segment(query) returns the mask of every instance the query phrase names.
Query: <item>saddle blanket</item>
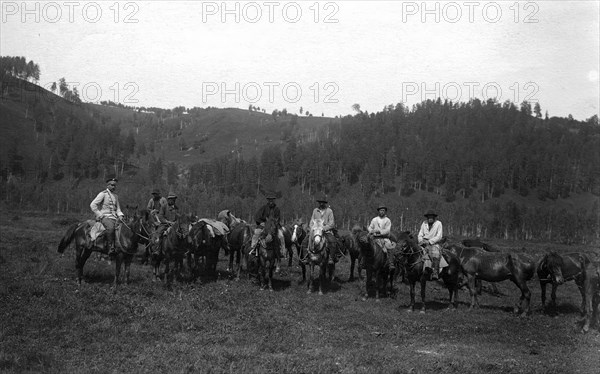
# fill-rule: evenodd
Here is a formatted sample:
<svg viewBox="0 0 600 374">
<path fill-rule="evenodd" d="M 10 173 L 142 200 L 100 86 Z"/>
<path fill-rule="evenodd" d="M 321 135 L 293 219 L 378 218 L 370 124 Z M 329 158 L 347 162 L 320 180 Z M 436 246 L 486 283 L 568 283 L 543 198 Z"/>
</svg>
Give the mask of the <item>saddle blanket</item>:
<svg viewBox="0 0 600 374">
<path fill-rule="evenodd" d="M 212 219 L 208 219 L 205 218 L 198 220 L 204 222 L 208 225 L 209 230 L 211 233 L 211 237 L 214 237 L 216 235 L 220 235 L 224 236 L 229 234 L 229 229 L 225 223 Z"/>
</svg>

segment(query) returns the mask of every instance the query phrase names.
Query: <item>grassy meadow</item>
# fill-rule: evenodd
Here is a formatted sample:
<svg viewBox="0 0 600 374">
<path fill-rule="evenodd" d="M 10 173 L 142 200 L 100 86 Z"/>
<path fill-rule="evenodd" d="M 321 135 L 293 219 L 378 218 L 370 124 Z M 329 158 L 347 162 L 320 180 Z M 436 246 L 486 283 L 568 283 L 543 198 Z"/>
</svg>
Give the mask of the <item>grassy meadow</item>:
<svg viewBox="0 0 600 374">
<path fill-rule="evenodd" d="M 85 267 L 85 283 L 78 289 L 75 280 L 74 251 L 71 247 L 62 257 L 56 251 L 57 244 L 70 223 L 82 217 L 41 213 L 19 213 L 2 211 L 0 218 L 0 372 L 119 373 L 123 372 L 226 373 L 516 373 L 597 373 L 600 366 L 600 333 L 597 327 L 587 334 L 582 334 L 578 308 L 581 300 L 575 284 L 571 281 L 558 289 L 557 309 L 547 312 L 541 311 L 540 288 L 536 278 L 529 283 L 532 293 L 532 315 L 521 319 L 511 311 L 519 296 L 519 290 L 510 281 L 499 283 L 500 297 L 485 292 L 480 299 L 482 309 L 468 310 L 468 290 L 460 290 L 458 311 L 446 310 L 448 292 L 437 283 L 428 283 L 427 314 L 405 312 L 409 299 L 408 285 L 396 283 L 396 297 L 362 301 L 363 281 L 348 283 L 349 259 L 341 259 L 336 273 L 342 280 L 333 283 L 324 295 L 306 294 L 306 285 L 298 283 L 300 272 L 295 258 L 293 268 L 282 267 L 288 274 L 276 276 L 275 292 L 261 291 L 253 279 L 231 280 L 225 270 L 225 257 L 221 254 L 218 278 L 194 283 L 174 283 L 171 289 L 152 281 L 150 266 L 132 265 L 132 282 L 114 293 L 110 289 L 115 266 L 91 257 Z M 594 251 L 590 248 L 539 243 L 518 243 L 494 241 L 494 245 L 503 250 L 525 247 L 528 253 L 538 256 L 550 247 L 560 251 Z"/>
</svg>

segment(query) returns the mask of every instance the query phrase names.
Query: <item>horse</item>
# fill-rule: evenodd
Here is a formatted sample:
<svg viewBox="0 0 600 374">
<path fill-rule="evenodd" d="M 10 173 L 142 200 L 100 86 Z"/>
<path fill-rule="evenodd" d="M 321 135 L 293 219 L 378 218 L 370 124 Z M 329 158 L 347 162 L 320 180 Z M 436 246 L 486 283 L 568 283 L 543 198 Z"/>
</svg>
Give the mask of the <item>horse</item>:
<svg viewBox="0 0 600 374">
<path fill-rule="evenodd" d="M 301 245 L 304 240 L 306 236 L 306 232 L 303 227 L 302 223 L 295 223 L 290 225 L 282 227 L 282 229 L 285 241 L 285 246 L 287 250 L 288 254 L 288 267 L 291 267 L 294 253 L 295 248 L 296 255 L 299 256 L 301 249 Z"/>
<path fill-rule="evenodd" d="M 279 225 L 277 221 L 271 217 L 266 220 L 264 228 L 261 233 L 257 247 L 258 253 L 258 271 L 259 285 L 263 290 L 266 284 L 268 287 L 269 291 L 273 291 L 272 283 L 273 273 L 275 268 L 277 256 L 277 252 L 280 251 L 280 245 L 278 237 L 278 231 Z"/>
<path fill-rule="evenodd" d="M 366 271 L 366 278 L 364 300 L 369 297 L 369 287 L 372 283 L 373 277 L 375 278 L 376 296 L 376 300 L 379 300 L 381 290 L 387 286 L 387 281 L 390 269 L 386 267 L 387 258 L 387 254 L 383 249 L 381 243 L 360 226 L 355 225 L 352 230 L 353 239 L 357 244 L 361 256 L 363 260 L 363 265 Z M 393 290 L 393 273 L 389 279 Z"/>
<path fill-rule="evenodd" d="M 397 242 L 400 244 L 400 255 L 402 259 L 404 275 L 410 286 L 410 305 L 407 312 L 413 312 L 415 308 L 415 286 L 418 280 L 420 284 L 422 306 L 419 313 L 425 313 L 426 308 L 425 304 L 426 288 L 426 282 L 430 279 L 430 274 L 424 270 L 425 255 L 424 250 L 416 241 L 412 235 L 406 235 Z M 447 251 L 442 251 L 442 255 L 449 265 L 440 270 L 440 277 L 449 292 L 449 304 L 448 309 L 452 308 L 456 309 L 458 304 L 459 276 L 461 272 L 461 266 L 458 257 Z"/>
<path fill-rule="evenodd" d="M 189 243 L 188 239 L 190 230 L 190 220 L 188 216 L 184 215 L 178 215 L 172 226 L 160 234 L 157 232 L 153 233 L 152 240 L 152 261 L 154 269 L 154 280 L 159 279 L 160 264 L 164 261 L 165 267 L 164 274 L 165 284 L 170 285 L 170 263 L 174 262 L 180 274 L 183 267 L 183 262 L 185 255 L 189 248 Z"/>
<path fill-rule="evenodd" d="M 229 260 L 228 271 L 233 271 L 236 279 L 239 279 L 241 272 L 241 259 L 244 253 L 249 252 L 249 247 L 251 246 L 252 232 L 249 224 L 243 221 L 230 228 L 231 230 L 228 235 L 229 253 Z M 236 257 L 236 269 L 233 268 L 234 257 Z"/>
<path fill-rule="evenodd" d="M 313 273 L 315 269 L 315 266 L 319 266 L 319 284 L 318 282 L 319 295 L 323 295 L 323 286 L 326 279 L 331 282 L 335 269 L 335 264 L 329 264 L 329 258 L 330 254 L 328 249 L 329 243 L 323 231 L 323 221 L 319 219 L 314 221 L 310 234 L 307 239 L 303 241 L 300 259 L 303 270 L 303 277 L 305 277 L 305 266 L 307 265 L 309 269 L 307 292 L 308 294 L 312 293 L 312 289 L 314 285 Z"/>
<path fill-rule="evenodd" d="M 69 245 L 74 241 L 76 254 L 75 259 L 77 274 L 77 280 L 79 287 L 82 282 L 84 265 L 92 252 L 108 253 L 108 249 L 105 234 L 101 234 L 96 240 L 92 241 L 89 235 L 91 229 L 95 222 L 94 220 L 88 220 L 80 223 L 76 223 L 69 227 L 59 243 L 57 251 L 62 254 Z M 121 265 L 124 264 L 126 283 L 129 284 L 130 278 L 130 267 L 134 254 L 136 253 L 141 234 L 140 229 L 141 225 L 139 216 L 135 215 L 130 217 L 126 216 L 119 223 L 115 231 L 116 235 L 116 239 L 115 244 L 117 252 L 115 259 L 115 274 L 113 284 L 115 291 L 118 286 L 120 279 L 120 275 Z"/>
<path fill-rule="evenodd" d="M 585 313 L 586 296 L 584 288 L 584 274 L 585 266 L 591 261 L 586 255 L 578 253 L 568 253 L 561 256 L 555 252 L 549 252 L 543 256 L 539 262 L 536 270 L 540 283 L 541 291 L 542 307 L 546 308 L 546 285 L 552 282 L 551 301 L 552 305 L 556 306 L 556 293 L 557 287 L 567 281 L 574 280 L 582 297 L 581 312 Z"/>
<path fill-rule="evenodd" d="M 597 328 L 600 328 L 600 262 L 591 262 L 586 265 L 584 272 L 585 275 L 584 280 L 585 298 L 586 302 L 584 323 L 582 328 L 582 332 L 587 333 L 591 325 L 595 324 Z"/>
<path fill-rule="evenodd" d="M 464 247 L 454 244 L 445 244 L 443 247 L 444 249 L 449 251 L 458 256 L 461 262 L 461 265 L 473 256 L 476 255 L 486 253 L 485 249 L 481 247 Z M 482 295 L 482 283 L 481 279 L 475 279 L 475 286 L 478 295 Z M 492 292 L 498 296 L 499 292 L 495 284 L 496 283 L 490 283 L 492 288 Z M 461 288 L 464 284 L 460 286 Z"/>
<path fill-rule="evenodd" d="M 362 281 L 362 269 L 360 266 L 361 260 L 362 260 L 360 248 L 357 241 L 352 233 L 348 233 L 340 236 L 340 240 L 342 245 L 344 249 L 350 256 L 350 274 L 348 282 L 352 282 L 355 280 L 354 275 L 354 270 L 356 266 L 357 260 L 359 265 L 357 268 L 358 278 Z"/>
<path fill-rule="evenodd" d="M 486 252 L 474 253 L 466 250 L 457 254 L 460 260 L 463 273 L 468 277 L 468 286 L 471 297 L 471 303 L 470 308 L 479 307 L 475 285 L 476 280 L 479 279 L 489 282 L 498 282 L 506 280 L 510 280 L 518 287 L 521 292 L 520 303 L 514 308 L 516 313 L 522 311 L 521 316 L 525 316 L 530 313 L 530 303 L 531 293 L 527 285 L 527 281 L 531 280 L 535 271 L 535 262 L 524 255 L 504 253 L 499 252 L 491 253 Z M 523 309 L 523 302 L 525 299 L 525 306 Z"/>
<path fill-rule="evenodd" d="M 144 249 L 143 256 L 141 261 L 142 265 L 148 264 L 151 254 L 150 248 L 151 246 L 151 238 L 155 228 L 151 218 L 150 212 L 146 209 L 142 209 L 140 212 L 140 235 L 139 244 L 144 245 Z"/>
<path fill-rule="evenodd" d="M 195 277 L 197 275 L 200 261 L 201 259 L 205 259 L 206 268 L 207 274 L 215 275 L 218 261 L 219 252 L 222 247 L 226 247 L 225 242 L 225 238 L 221 235 L 215 235 L 213 230 L 205 220 L 199 220 L 191 225 L 190 234 L 190 240 L 192 249 L 188 260 L 192 265 L 191 266 L 194 270 Z M 191 260 L 190 256 L 193 256 L 193 263 Z"/>
</svg>

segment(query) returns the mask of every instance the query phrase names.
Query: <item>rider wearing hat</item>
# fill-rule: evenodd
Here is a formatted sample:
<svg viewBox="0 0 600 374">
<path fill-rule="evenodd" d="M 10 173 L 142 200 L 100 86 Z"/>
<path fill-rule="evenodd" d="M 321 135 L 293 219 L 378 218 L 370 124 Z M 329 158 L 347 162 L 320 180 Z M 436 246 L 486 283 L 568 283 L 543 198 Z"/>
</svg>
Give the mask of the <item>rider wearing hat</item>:
<svg viewBox="0 0 600 374">
<path fill-rule="evenodd" d="M 166 231 L 171 227 L 177 218 L 179 214 L 179 208 L 176 204 L 177 197 L 171 189 L 167 197 L 167 203 L 166 207 L 158 212 L 156 216 L 159 222 L 159 225 L 153 235 L 154 240 L 153 241 L 156 245 L 159 241 L 161 245 L 155 248 L 155 250 L 162 250 L 162 245 L 161 238 Z"/>
<path fill-rule="evenodd" d="M 425 248 L 430 258 L 432 272 L 431 279 L 438 279 L 440 269 L 439 269 L 441 253 L 441 248 L 438 243 L 442 240 L 443 234 L 442 223 L 437 219 L 437 215 L 434 211 L 430 210 L 424 215 L 427 219 L 422 224 L 418 236 L 418 243 Z M 426 260 L 426 268 L 429 265 Z"/>
<path fill-rule="evenodd" d="M 267 193 L 266 195 L 267 203 L 258 210 L 255 215 L 255 219 L 257 226 L 253 236 L 251 246 L 254 252 L 260 236 L 264 228 L 265 222 L 270 218 L 274 220 L 277 224 L 277 236 L 280 247 L 280 253 L 277 254 L 275 273 L 279 273 L 280 269 L 280 264 L 281 258 L 285 256 L 287 252 L 285 248 L 285 244 L 283 232 L 280 222 L 281 216 L 280 210 L 275 203 L 276 195 L 273 193 Z M 256 255 L 258 255 L 258 251 L 256 251 Z"/>
<path fill-rule="evenodd" d="M 95 214 L 96 220 L 102 223 L 106 230 L 106 238 L 108 249 L 108 255 L 112 256 L 116 254 L 115 245 L 115 230 L 118 222 L 122 219 L 124 215 L 121 210 L 117 194 L 114 192 L 116 188 L 118 180 L 115 178 L 110 178 L 106 180 L 107 188 L 99 193 L 90 205 L 91 211 Z"/>
<path fill-rule="evenodd" d="M 147 205 L 147 209 L 153 219 L 154 226 L 160 226 L 161 222 L 159 217 L 165 217 L 168 204 L 167 199 L 161 196 L 161 193 L 159 189 L 154 189 L 152 192 L 152 197 L 149 201 Z"/>
<path fill-rule="evenodd" d="M 385 205 L 381 204 L 377 207 L 378 214 L 379 215 L 373 218 L 368 228 L 368 232 L 376 239 L 381 239 L 381 247 L 387 254 L 386 264 L 390 270 L 395 268 L 394 260 L 395 256 L 395 244 L 390 240 L 391 232 L 391 221 L 387 215 L 388 208 Z"/>
<path fill-rule="evenodd" d="M 323 225 L 322 229 L 326 240 L 330 245 L 327 247 L 331 247 L 329 253 L 329 263 L 332 264 L 338 261 L 338 259 L 341 254 L 339 250 L 335 251 L 338 247 L 337 239 L 338 237 L 337 230 L 335 224 L 333 211 L 328 205 L 328 201 L 324 194 L 316 198 L 316 202 L 318 203 L 318 207 L 313 210 L 310 221 L 309 226 L 311 230 L 311 236 L 312 234 L 312 230 L 317 220 L 321 220 Z M 312 244 L 312 237 L 311 240 L 309 244 Z"/>
</svg>

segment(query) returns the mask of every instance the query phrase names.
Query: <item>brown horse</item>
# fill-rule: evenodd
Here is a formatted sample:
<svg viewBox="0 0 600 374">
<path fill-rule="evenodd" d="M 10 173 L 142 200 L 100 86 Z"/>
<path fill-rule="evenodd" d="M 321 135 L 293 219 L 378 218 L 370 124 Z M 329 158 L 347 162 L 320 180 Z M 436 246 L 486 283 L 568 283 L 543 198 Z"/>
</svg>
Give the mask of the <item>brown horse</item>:
<svg viewBox="0 0 600 374">
<path fill-rule="evenodd" d="M 88 236 L 92 227 L 96 221 L 89 220 L 81 223 L 77 223 L 69 227 L 58 246 L 58 252 L 63 253 L 66 248 L 74 241 L 76 254 L 75 258 L 78 280 L 78 284 L 81 285 L 83 276 L 83 268 L 87 260 L 92 252 L 108 253 L 108 249 L 104 234 L 101 235 L 94 241 Z M 136 252 L 140 238 L 140 230 L 141 226 L 139 217 L 135 215 L 131 217 L 126 217 L 119 224 L 116 230 L 116 243 L 117 254 L 115 257 L 115 273 L 113 287 L 117 287 L 119 283 L 121 265 L 124 264 L 125 269 L 126 283 L 129 283 L 130 277 L 130 267 L 133 257 Z"/>
<path fill-rule="evenodd" d="M 323 224 L 322 220 L 316 220 L 314 223 L 310 233 L 304 241 L 302 245 L 300 258 L 303 269 L 303 276 L 305 275 L 304 264 L 308 265 L 309 271 L 307 289 L 308 294 L 312 293 L 315 281 L 313 275 L 316 266 L 319 266 L 319 280 L 318 285 L 319 295 L 323 295 L 323 290 L 326 279 L 331 283 L 335 269 L 335 264 L 329 264 L 329 243 L 323 230 Z"/>
<path fill-rule="evenodd" d="M 521 315 L 524 316 L 530 313 L 530 303 L 531 293 L 527 285 L 527 281 L 531 280 L 535 271 L 535 261 L 524 255 L 497 252 L 491 253 L 486 252 L 480 253 L 471 253 L 469 250 L 458 253 L 463 271 L 467 275 L 468 281 L 468 285 L 471 297 L 471 308 L 479 307 L 475 285 L 476 280 L 479 279 L 489 282 L 498 282 L 506 280 L 510 280 L 518 287 L 521 292 L 520 303 L 514 308 L 516 313 L 522 311 Z M 523 301 L 525 301 L 525 306 L 523 309 Z"/>
<path fill-rule="evenodd" d="M 266 285 L 270 291 L 273 291 L 272 283 L 273 273 L 276 265 L 277 253 L 280 249 L 280 245 L 278 235 L 279 224 L 274 219 L 270 218 L 266 221 L 258 243 L 258 271 L 259 285 L 263 290 Z"/>
<path fill-rule="evenodd" d="M 250 225 L 245 222 L 240 222 L 234 226 L 228 234 L 229 254 L 229 260 L 228 271 L 233 271 L 236 279 L 239 279 L 241 272 L 241 260 L 243 253 L 248 252 L 251 245 L 252 233 Z M 233 267 L 234 257 L 236 261 L 236 268 Z"/>
<path fill-rule="evenodd" d="M 164 279 L 168 287 L 172 276 L 170 269 L 171 262 L 173 262 L 180 276 L 183 269 L 183 261 L 186 253 L 190 248 L 188 239 L 191 223 L 189 217 L 184 215 L 178 215 L 172 226 L 161 234 L 155 232 L 152 237 L 152 260 L 154 268 L 154 280 L 159 279 L 159 273 L 161 261 L 165 263 Z"/>
<path fill-rule="evenodd" d="M 567 281 L 574 280 L 579 290 L 582 297 L 581 312 L 585 313 L 586 296 L 584 288 L 584 273 L 585 267 L 590 261 L 588 257 L 584 254 L 578 253 L 568 253 L 561 256 L 555 252 L 550 252 L 543 256 L 537 267 L 537 273 L 540 283 L 541 291 L 542 306 L 546 308 L 546 284 L 552 283 L 551 300 L 551 305 L 556 306 L 556 293 L 557 287 Z"/>
<path fill-rule="evenodd" d="M 363 299 L 366 300 L 369 296 L 369 291 L 374 279 L 376 300 L 379 300 L 380 293 L 387 294 L 386 286 L 389 278 L 390 282 L 390 287 L 393 291 L 393 273 L 390 274 L 389 268 L 386 266 L 387 258 L 387 254 L 382 247 L 381 243 L 360 226 L 354 225 L 352 232 L 354 239 L 358 246 L 360 254 L 366 273 L 365 293 Z"/>
<path fill-rule="evenodd" d="M 361 257 L 361 253 L 359 245 L 356 239 L 352 233 L 348 233 L 340 236 L 340 240 L 341 244 L 344 248 L 344 251 L 349 254 L 350 258 L 350 274 L 348 282 L 352 282 L 355 280 L 354 275 L 354 269 L 357 268 L 358 278 L 362 281 L 362 269 L 360 266 L 362 258 Z M 358 268 L 356 265 L 358 261 Z M 361 227 L 356 227 L 359 229 Z"/>
<path fill-rule="evenodd" d="M 582 332 L 587 333 L 591 325 L 595 324 L 600 330 L 600 262 L 589 262 L 585 268 L 585 275 L 584 284 L 586 303 L 584 324 L 582 328 Z"/>
<path fill-rule="evenodd" d="M 410 287 L 410 304 L 407 312 L 413 312 L 415 304 L 415 287 L 417 282 L 420 282 L 420 286 L 422 306 L 420 313 L 425 313 L 426 307 L 425 301 L 426 293 L 426 283 L 430 278 L 430 274 L 424 270 L 425 255 L 423 248 L 419 245 L 412 235 L 403 235 L 398 242 L 400 246 L 400 254 L 402 258 L 403 270 L 404 276 L 408 282 Z M 442 251 L 442 255 L 449 265 L 440 271 L 440 277 L 448 290 L 449 294 L 449 304 L 448 308 L 457 308 L 458 302 L 459 276 L 461 272 L 461 267 L 459 259 L 453 253 L 446 251 Z"/>
<path fill-rule="evenodd" d="M 449 244 L 445 243 L 443 247 L 444 249 L 449 251 L 458 256 L 460 260 L 462 265 L 468 260 L 475 255 L 483 254 L 487 252 L 484 248 L 480 247 L 464 247 L 454 244 Z M 482 295 L 482 283 L 481 279 L 475 279 L 475 285 L 478 295 Z M 494 282 L 490 284 L 492 288 L 492 292 L 498 296 L 499 292 Z M 460 287 L 464 287 L 463 283 Z"/>
<path fill-rule="evenodd" d="M 212 276 L 216 275 L 219 252 L 222 247 L 226 247 L 223 236 L 219 235 L 215 235 L 213 231 L 209 228 L 209 224 L 204 220 L 201 219 L 191 224 L 190 235 L 189 235 L 191 247 L 190 257 L 193 256 L 193 260 L 188 257 L 188 262 L 193 271 L 195 277 L 198 275 L 200 262 L 205 259 L 205 269 L 207 273 Z"/>
</svg>

